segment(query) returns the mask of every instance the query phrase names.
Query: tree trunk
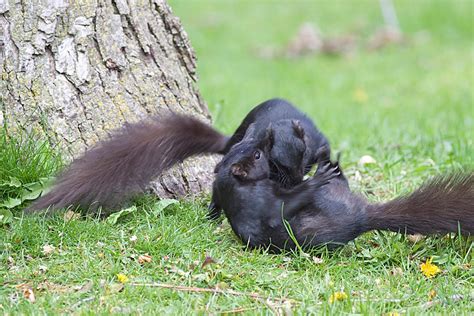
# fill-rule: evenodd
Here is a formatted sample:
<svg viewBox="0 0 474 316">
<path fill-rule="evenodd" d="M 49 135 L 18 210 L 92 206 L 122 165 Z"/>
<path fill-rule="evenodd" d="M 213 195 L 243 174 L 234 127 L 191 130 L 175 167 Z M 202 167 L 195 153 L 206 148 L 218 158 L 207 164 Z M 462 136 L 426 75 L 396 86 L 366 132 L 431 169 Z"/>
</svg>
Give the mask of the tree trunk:
<svg viewBox="0 0 474 316">
<path fill-rule="evenodd" d="M 137 121 L 152 115 L 158 115 L 171 111 L 194 115 L 210 123 L 210 114 L 196 87 L 196 57 L 185 32 L 165 1 L 155 0 L 28 1 L 0 0 L 0 58 L 1 72 L 0 93 L 0 124 L 6 123 L 12 131 L 16 128 L 39 131 L 62 149 L 68 160 L 80 154 L 99 140 L 105 137 L 108 131 L 120 127 L 126 121 Z M 190 193 L 197 193 L 209 190 L 215 158 L 201 157 L 190 159 L 159 178 L 152 185 L 152 189 L 161 197 L 180 196 Z"/>
</svg>

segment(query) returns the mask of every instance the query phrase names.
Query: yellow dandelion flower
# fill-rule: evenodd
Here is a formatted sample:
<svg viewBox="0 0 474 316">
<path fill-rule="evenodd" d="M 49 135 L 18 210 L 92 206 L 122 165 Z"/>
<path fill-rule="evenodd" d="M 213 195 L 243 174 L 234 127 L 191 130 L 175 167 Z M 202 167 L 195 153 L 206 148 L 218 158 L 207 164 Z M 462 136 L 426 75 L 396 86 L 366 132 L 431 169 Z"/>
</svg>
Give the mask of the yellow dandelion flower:
<svg viewBox="0 0 474 316">
<path fill-rule="evenodd" d="M 124 274 L 120 273 L 116 275 L 119 282 L 123 284 L 127 283 L 129 280 L 129 278 Z"/>
<path fill-rule="evenodd" d="M 427 278 L 431 278 L 435 276 L 437 274 L 441 272 L 441 269 L 432 263 L 432 258 L 433 260 L 432 256 L 431 258 L 426 261 L 426 262 L 421 264 L 420 267 L 421 271 Z"/>
<path fill-rule="evenodd" d="M 390 312 L 386 314 L 383 315 L 388 316 L 399 316 L 401 315 L 397 312 Z"/>
<path fill-rule="evenodd" d="M 348 298 L 348 295 L 346 293 L 342 292 L 335 292 L 330 296 L 329 301 L 329 303 L 333 303 L 337 301 L 342 301 Z"/>
</svg>

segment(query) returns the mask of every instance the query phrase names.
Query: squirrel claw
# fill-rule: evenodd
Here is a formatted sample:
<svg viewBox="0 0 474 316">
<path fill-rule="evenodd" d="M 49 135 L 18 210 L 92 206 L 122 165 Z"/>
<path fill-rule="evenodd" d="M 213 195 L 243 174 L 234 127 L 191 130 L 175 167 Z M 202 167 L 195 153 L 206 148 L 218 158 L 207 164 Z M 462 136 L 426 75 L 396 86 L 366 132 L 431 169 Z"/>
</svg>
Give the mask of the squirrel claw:
<svg viewBox="0 0 474 316">
<path fill-rule="evenodd" d="M 206 216 L 207 219 L 210 220 L 216 220 L 220 217 L 221 213 L 221 209 L 217 206 L 215 202 L 212 201 L 209 205 L 208 208 L 208 212 Z"/>
<path fill-rule="evenodd" d="M 323 162 L 319 165 L 314 177 L 318 177 L 327 178 L 328 182 L 331 179 L 339 176 L 342 175 L 342 171 L 340 169 L 338 162 L 334 163 L 328 160 Z"/>
</svg>

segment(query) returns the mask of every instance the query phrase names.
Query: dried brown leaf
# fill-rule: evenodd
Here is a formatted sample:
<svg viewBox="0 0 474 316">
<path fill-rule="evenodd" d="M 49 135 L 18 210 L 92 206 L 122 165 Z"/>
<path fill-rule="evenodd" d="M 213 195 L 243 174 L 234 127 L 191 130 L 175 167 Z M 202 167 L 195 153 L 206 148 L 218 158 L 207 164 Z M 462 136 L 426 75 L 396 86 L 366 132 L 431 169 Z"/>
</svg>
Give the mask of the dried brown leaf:
<svg viewBox="0 0 474 316">
<path fill-rule="evenodd" d="M 411 235 L 407 235 L 407 239 L 412 243 L 416 243 L 424 239 L 426 237 L 420 234 L 413 234 Z"/>
<path fill-rule="evenodd" d="M 30 288 L 26 288 L 24 289 L 23 290 L 23 297 L 30 302 L 33 303 L 36 301 L 35 295 L 32 289 Z"/>
<path fill-rule="evenodd" d="M 139 255 L 138 260 L 139 264 L 140 264 L 144 265 L 142 264 L 150 263 L 152 261 L 152 257 L 148 254 L 143 254 L 145 255 Z"/>
<path fill-rule="evenodd" d="M 212 257 L 208 256 L 207 255 L 201 266 L 201 268 L 203 268 L 208 265 L 212 264 L 217 263 Z"/>
<path fill-rule="evenodd" d="M 78 213 L 73 212 L 72 210 L 68 210 L 68 211 L 64 213 L 63 218 L 65 222 L 70 222 L 68 221 L 76 220 L 80 218 L 80 214 Z"/>
</svg>

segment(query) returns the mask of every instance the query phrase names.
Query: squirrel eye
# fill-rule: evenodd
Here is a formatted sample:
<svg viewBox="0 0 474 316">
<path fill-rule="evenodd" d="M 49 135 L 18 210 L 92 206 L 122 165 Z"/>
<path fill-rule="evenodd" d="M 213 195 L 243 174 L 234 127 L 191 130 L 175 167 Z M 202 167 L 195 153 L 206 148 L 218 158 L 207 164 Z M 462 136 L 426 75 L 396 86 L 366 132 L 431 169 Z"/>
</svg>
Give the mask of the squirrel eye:
<svg viewBox="0 0 474 316">
<path fill-rule="evenodd" d="M 254 157 L 256 160 L 260 159 L 260 154 L 261 156 L 260 151 L 255 151 L 254 153 Z"/>
</svg>

